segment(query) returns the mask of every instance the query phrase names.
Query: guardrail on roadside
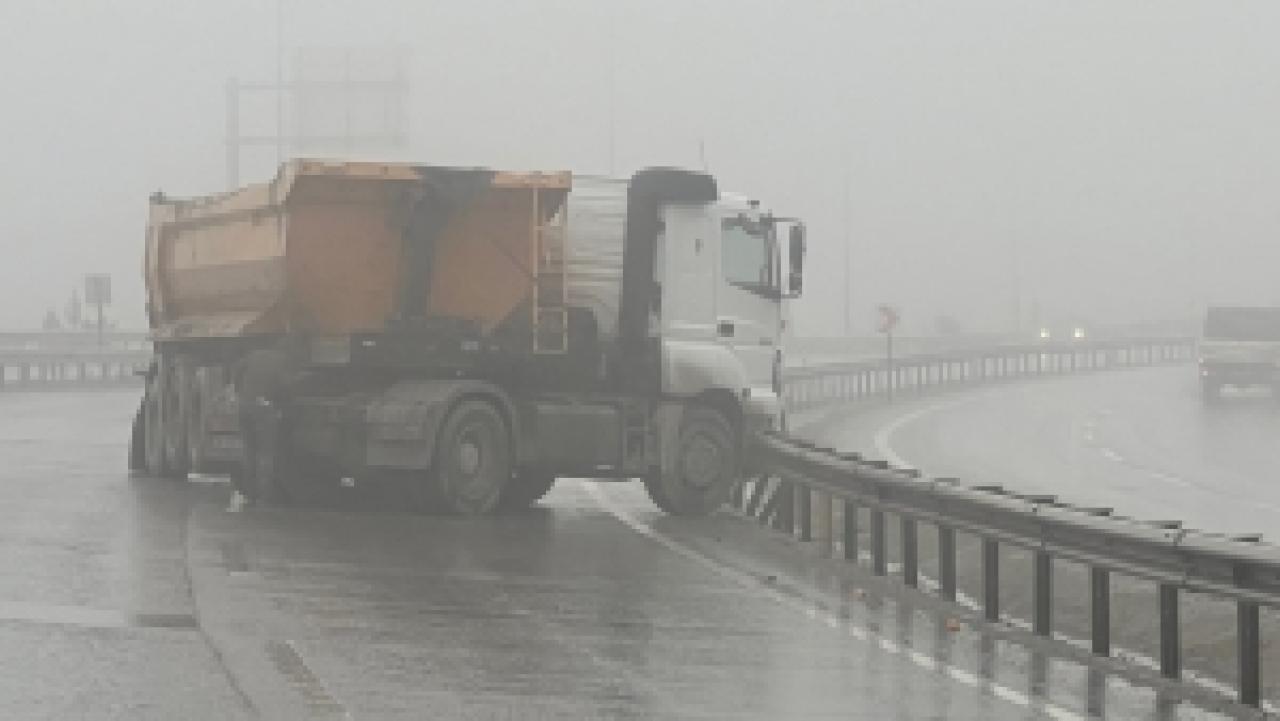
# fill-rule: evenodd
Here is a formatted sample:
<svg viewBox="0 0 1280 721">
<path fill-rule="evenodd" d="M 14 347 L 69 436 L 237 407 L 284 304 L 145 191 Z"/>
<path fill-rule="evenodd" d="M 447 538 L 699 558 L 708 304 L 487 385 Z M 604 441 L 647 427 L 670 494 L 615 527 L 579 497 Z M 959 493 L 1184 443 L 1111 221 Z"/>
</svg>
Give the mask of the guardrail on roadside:
<svg viewBox="0 0 1280 721">
<path fill-rule="evenodd" d="M 1259 536 L 1228 536 L 1186 529 L 1177 521 L 1143 521 L 1114 514 L 1113 509 L 1073 506 L 1051 495 L 1018 494 L 995 485 L 966 486 L 953 478 L 924 478 L 916 469 L 896 469 L 883 462 L 770 432 L 752 438 L 753 467 L 761 474 L 735 488 L 731 505 L 760 522 L 805 541 L 814 540 L 815 522 L 829 532 L 828 543 L 841 538 L 843 559 L 856 562 L 859 556 L 859 508 L 868 510 L 871 566 L 877 576 L 889 575 L 887 520 L 895 515 L 899 523 L 901 576 L 907 587 L 920 587 L 918 523 L 932 524 L 937 530 L 938 593 L 947 601 L 957 601 L 957 534 L 968 534 L 981 540 L 981 611 L 989 622 L 1000 618 L 1000 545 L 1026 550 L 1033 555 L 1031 630 L 1038 636 L 1051 637 L 1053 612 L 1052 578 L 1055 559 L 1078 563 L 1089 568 L 1091 652 L 1100 657 L 1112 655 L 1110 576 L 1118 574 L 1158 585 L 1159 661 L 1161 676 L 1176 680 L 1183 674 L 1178 595 L 1185 590 L 1236 603 L 1237 701 L 1258 708 L 1262 692 L 1260 608 L 1280 609 L 1280 547 L 1264 544 Z M 902 391 L 1020 377 L 1151 364 L 1191 358 L 1195 345 L 1188 339 L 1149 339 L 1056 346 L 1018 346 L 964 354 L 904 358 L 891 371 L 882 363 L 834 364 L 793 373 L 789 379 L 788 407 L 798 409 Z"/>
<path fill-rule="evenodd" d="M 0 350 L 0 389 L 7 386 L 26 387 L 47 387 L 65 385 L 113 385 L 139 382 L 137 372 L 145 369 L 150 362 L 150 351 L 110 349 L 94 350 L 83 349 L 79 350 L 67 349 L 62 351 L 46 350 L 31 351 L 15 350 Z"/>
<path fill-rule="evenodd" d="M 999 380 L 1191 360 L 1195 351 L 1195 340 L 1188 338 L 1155 338 L 1006 345 L 983 349 L 935 354 L 913 355 L 895 359 L 890 367 L 885 359 L 843 363 L 829 363 L 786 370 L 784 400 L 788 410 L 799 411 L 876 396 L 917 393 L 942 386 L 963 386 Z"/>
</svg>

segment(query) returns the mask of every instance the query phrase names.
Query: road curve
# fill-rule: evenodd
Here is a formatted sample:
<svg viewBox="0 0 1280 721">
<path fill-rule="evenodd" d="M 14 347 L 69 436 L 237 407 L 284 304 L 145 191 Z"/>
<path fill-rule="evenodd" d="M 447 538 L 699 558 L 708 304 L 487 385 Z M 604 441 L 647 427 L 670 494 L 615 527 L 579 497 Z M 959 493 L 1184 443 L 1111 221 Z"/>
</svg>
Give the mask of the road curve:
<svg viewBox="0 0 1280 721">
<path fill-rule="evenodd" d="M 1054 494 L 1081 504 L 1114 506 L 1116 512 L 1144 518 L 1183 520 L 1187 526 L 1218 532 L 1263 533 L 1280 542 L 1280 403 L 1266 394 L 1236 393 L 1208 405 L 1201 400 L 1193 370 L 1182 365 L 1023 382 L 919 400 L 866 412 L 828 415 L 815 435 L 838 446 L 863 449 L 935 475 L 953 475 L 973 483 L 998 483 L 1019 491 Z"/>
<path fill-rule="evenodd" d="M 1261 534 L 1273 544 L 1280 541 L 1280 403 L 1266 393 L 1230 393 L 1219 402 L 1203 403 L 1192 367 L 1176 366 L 1109 371 L 1095 374 L 1020 381 L 922 397 L 902 398 L 897 404 L 839 408 L 808 416 L 801 432 L 826 445 L 861 452 L 936 476 L 954 476 L 969 484 L 997 483 L 1016 492 L 1051 494 L 1080 505 L 1113 507 L 1116 513 L 1151 520 L 1180 520 L 1189 528 L 1233 534 Z M 1183 603 L 1183 644 L 1187 667 L 1200 676 L 1228 684 L 1234 681 L 1235 610 L 1230 604 L 1187 595 Z M 1114 588 L 1114 635 L 1130 651 L 1150 658 L 1158 654 L 1154 589 L 1147 584 L 1120 580 Z M 1088 638 L 1087 576 L 1083 569 L 1062 562 L 1055 585 L 1055 628 L 1077 639 Z M 1280 702 L 1280 613 L 1263 613 L 1263 696 Z M 1030 585 L 1013 578 L 1001 589 L 1011 616 L 1030 618 Z M 961 578 L 970 580 L 969 592 L 977 598 L 977 553 L 961 554 Z M 1015 568 L 1027 560 L 1013 558 Z"/>
</svg>

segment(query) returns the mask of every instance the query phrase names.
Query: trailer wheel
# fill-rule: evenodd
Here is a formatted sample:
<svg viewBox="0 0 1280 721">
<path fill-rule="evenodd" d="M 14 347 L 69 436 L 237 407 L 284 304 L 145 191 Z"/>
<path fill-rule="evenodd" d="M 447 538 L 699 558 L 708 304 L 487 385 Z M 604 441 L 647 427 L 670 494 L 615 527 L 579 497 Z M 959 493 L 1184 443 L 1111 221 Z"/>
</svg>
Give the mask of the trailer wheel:
<svg viewBox="0 0 1280 721">
<path fill-rule="evenodd" d="M 685 410 L 677 442 L 676 456 L 670 473 L 656 473 L 645 477 L 644 483 L 651 500 L 662 510 L 672 515 L 689 516 L 708 515 L 726 501 L 733 483 L 738 479 L 740 466 L 739 448 L 732 424 L 720 412 L 708 407 L 692 406 Z"/>
<path fill-rule="evenodd" d="M 130 442 L 128 454 L 128 467 L 130 471 L 144 471 L 146 467 L 145 404 L 145 397 L 140 403 L 135 415 L 131 428 Z"/>
<path fill-rule="evenodd" d="M 442 511 L 463 515 L 481 515 L 495 510 L 511 477 L 511 444 L 504 419 L 489 402 L 466 399 L 454 408 L 445 421 L 435 448 L 433 463 L 432 495 Z"/>
<path fill-rule="evenodd" d="M 291 460 L 280 443 L 279 422 L 273 416 L 274 408 L 255 409 L 253 420 L 242 424 L 242 441 L 243 451 L 242 466 L 233 478 L 233 484 L 247 499 L 272 504 L 286 504 L 290 499 L 285 477 L 293 471 Z"/>
<path fill-rule="evenodd" d="M 170 479 L 185 479 L 186 473 L 175 464 L 170 441 L 174 431 L 170 426 L 174 421 L 172 410 L 173 406 L 172 399 L 166 398 L 173 393 L 165 379 L 165 360 L 160 358 L 150 375 L 144 393 L 141 410 L 143 467 L 149 476 Z"/>
<path fill-rule="evenodd" d="M 499 503 L 500 508 L 504 510 L 518 510 L 526 508 L 541 499 L 550 491 L 557 479 L 556 475 L 543 471 L 529 471 L 515 474 L 507 485 L 502 494 Z"/>
</svg>

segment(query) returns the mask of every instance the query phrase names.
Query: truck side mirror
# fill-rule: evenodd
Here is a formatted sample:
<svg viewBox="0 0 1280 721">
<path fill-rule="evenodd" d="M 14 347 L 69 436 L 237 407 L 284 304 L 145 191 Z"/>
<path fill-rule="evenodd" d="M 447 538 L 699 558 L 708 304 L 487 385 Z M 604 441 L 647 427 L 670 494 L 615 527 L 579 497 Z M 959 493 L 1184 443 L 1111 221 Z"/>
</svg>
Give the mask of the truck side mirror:
<svg viewBox="0 0 1280 721">
<path fill-rule="evenodd" d="M 800 224 L 790 226 L 789 237 L 789 265 L 788 289 L 790 297 L 800 297 L 803 286 L 803 268 L 805 252 L 805 227 Z"/>
</svg>

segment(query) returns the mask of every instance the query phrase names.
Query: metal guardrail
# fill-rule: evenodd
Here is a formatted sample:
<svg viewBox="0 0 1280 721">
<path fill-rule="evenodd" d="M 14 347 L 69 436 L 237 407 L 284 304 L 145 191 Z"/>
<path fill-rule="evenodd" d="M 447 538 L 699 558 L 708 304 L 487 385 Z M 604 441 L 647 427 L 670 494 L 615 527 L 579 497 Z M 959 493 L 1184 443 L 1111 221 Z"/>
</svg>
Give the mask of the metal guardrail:
<svg viewBox="0 0 1280 721">
<path fill-rule="evenodd" d="M 0 331 L 0 389 L 6 386 L 40 388 L 73 385 L 112 385 L 138 382 L 137 372 L 146 368 L 151 360 L 151 342 L 146 331 L 107 330 L 100 335 L 92 331 Z"/>
<path fill-rule="evenodd" d="M 787 410 L 797 411 L 874 396 L 891 396 L 895 393 L 919 393 L 941 386 L 970 385 L 999 380 L 1190 360 L 1195 353 L 1195 341 L 1188 338 L 1154 338 L 1003 345 L 989 348 L 946 353 L 913 355 L 895 359 L 891 367 L 885 359 L 827 364 L 787 369 L 784 396 Z"/>
<path fill-rule="evenodd" d="M 915 469 L 892 469 L 889 464 L 770 432 L 753 438 L 750 452 L 761 475 L 736 487 L 731 503 L 740 511 L 804 541 L 813 540 L 815 520 L 842 542 L 844 559 L 857 562 L 859 554 L 858 510 L 865 507 L 870 517 L 870 562 L 875 575 L 889 575 L 887 522 L 890 514 L 899 520 L 901 575 L 906 586 L 919 587 L 918 523 L 937 527 L 938 592 L 946 601 L 957 601 L 957 533 L 981 539 L 981 606 L 985 618 L 995 622 L 1000 616 L 1000 549 L 1003 544 L 1031 552 L 1033 559 L 1031 632 L 1046 637 L 1052 634 L 1054 560 L 1080 563 L 1089 569 L 1091 653 L 1104 657 L 1112 655 L 1110 575 L 1117 574 L 1154 583 L 1158 588 L 1160 673 L 1174 680 L 1182 676 L 1179 594 L 1185 590 L 1231 601 L 1236 605 L 1237 690 L 1239 703 L 1258 708 L 1261 698 L 1260 607 L 1280 608 L 1280 547 L 1263 544 L 1260 536 L 1226 536 L 1183 528 L 1180 522 L 1143 521 L 1114 514 L 1113 509 L 1072 506 L 1049 495 L 1021 495 L 994 485 L 965 486 L 953 478 L 925 478 Z M 1143 365 L 1191 358 L 1195 345 L 1188 339 L 1148 339 L 1054 346 L 1007 347 L 960 355 L 911 357 L 887 369 L 884 364 L 839 364 L 807 369 L 789 378 L 788 398 L 793 409 L 902 391 L 1085 370 Z"/>
<path fill-rule="evenodd" d="M 116 330 L 105 330 L 100 337 L 93 330 L 25 331 L 11 331 L 0 331 L 0 350 L 55 350 L 69 348 L 106 348 L 142 350 L 150 348 L 150 340 L 148 331 Z"/>
<path fill-rule="evenodd" d="M 137 372 L 146 368 L 151 361 L 150 350 L 105 349 L 67 349 L 63 350 L 0 350 L 0 386 L 43 387 L 63 385 L 117 384 L 138 382 Z"/>
</svg>

